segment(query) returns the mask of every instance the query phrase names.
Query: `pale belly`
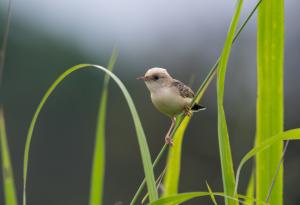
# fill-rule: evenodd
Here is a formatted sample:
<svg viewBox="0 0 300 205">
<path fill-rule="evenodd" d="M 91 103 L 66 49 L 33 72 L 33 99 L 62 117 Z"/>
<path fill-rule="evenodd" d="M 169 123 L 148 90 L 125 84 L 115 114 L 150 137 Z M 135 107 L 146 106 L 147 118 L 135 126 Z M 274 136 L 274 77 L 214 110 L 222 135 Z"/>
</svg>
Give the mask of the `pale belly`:
<svg viewBox="0 0 300 205">
<path fill-rule="evenodd" d="M 163 89 L 156 93 L 151 93 L 151 98 L 154 105 L 159 111 L 171 117 L 175 116 L 179 114 L 183 111 L 186 106 L 190 105 L 192 99 L 182 97 L 173 91 L 169 89 Z"/>
</svg>

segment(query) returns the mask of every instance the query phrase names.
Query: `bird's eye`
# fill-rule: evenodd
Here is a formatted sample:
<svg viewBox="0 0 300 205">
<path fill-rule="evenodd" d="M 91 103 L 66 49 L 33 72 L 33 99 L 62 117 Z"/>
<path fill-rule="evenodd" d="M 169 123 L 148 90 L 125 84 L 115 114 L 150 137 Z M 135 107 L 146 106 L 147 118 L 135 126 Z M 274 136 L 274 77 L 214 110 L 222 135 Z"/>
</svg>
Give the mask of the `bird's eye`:
<svg viewBox="0 0 300 205">
<path fill-rule="evenodd" d="M 152 78 L 155 80 L 158 80 L 159 78 L 160 77 L 156 75 Z"/>
</svg>

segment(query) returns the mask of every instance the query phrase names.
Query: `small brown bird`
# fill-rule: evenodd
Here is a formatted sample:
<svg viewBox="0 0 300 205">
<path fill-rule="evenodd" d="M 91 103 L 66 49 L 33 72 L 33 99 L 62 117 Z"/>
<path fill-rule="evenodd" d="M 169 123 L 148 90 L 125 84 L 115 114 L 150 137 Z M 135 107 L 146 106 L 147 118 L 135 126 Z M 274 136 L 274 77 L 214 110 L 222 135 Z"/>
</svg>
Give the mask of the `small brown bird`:
<svg viewBox="0 0 300 205">
<path fill-rule="evenodd" d="M 145 83 L 150 92 L 152 102 L 157 109 L 164 114 L 170 117 L 172 121 L 170 129 L 169 129 L 165 138 L 165 142 L 168 144 L 173 145 L 173 142 L 170 134 L 175 125 L 176 121 L 176 116 L 183 112 L 186 115 L 190 116 L 192 111 L 196 111 L 205 110 L 205 107 L 196 103 L 192 105 L 192 102 L 194 97 L 194 93 L 191 88 L 187 86 L 183 83 L 177 80 L 172 78 L 169 74 L 166 69 L 160 68 L 151 68 L 146 72 L 144 76 L 136 78 L 140 80 L 144 80 Z"/>
</svg>

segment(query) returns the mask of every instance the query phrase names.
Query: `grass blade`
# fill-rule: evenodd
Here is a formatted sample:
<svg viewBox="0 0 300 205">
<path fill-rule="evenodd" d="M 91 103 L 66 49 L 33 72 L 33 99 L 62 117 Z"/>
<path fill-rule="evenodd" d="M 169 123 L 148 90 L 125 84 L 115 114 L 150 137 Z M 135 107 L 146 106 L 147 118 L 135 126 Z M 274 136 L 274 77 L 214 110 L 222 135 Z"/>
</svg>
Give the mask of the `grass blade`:
<svg viewBox="0 0 300 205">
<path fill-rule="evenodd" d="M 244 156 L 239 164 L 237 171 L 236 178 L 236 185 L 235 192 L 237 192 L 239 183 L 238 184 L 239 180 L 240 174 L 243 167 L 246 162 L 253 157 L 258 154 L 258 153 L 270 148 L 273 145 L 284 140 L 300 140 L 300 128 L 295 129 L 289 130 L 288 130 L 270 138 L 269 138 L 252 149 Z M 264 197 L 263 201 L 265 199 Z"/>
<path fill-rule="evenodd" d="M 280 169 L 283 163 L 286 152 L 288 147 L 289 141 L 290 140 L 287 140 L 282 153 L 282 156 L 278 165 L 277 166 L 275 173 L 275 174 L 272 179 L 271 184 L 269 187 L 268 193 L 265 201 L 268 203 L 270 199 L 270 197 L 272 193 L 276 180 L 280 171 Z"/>
<path fill-rule="evenodd" d="M 246 196 L 249 198 L 254 198 L 255 196 L 254 197 L 255 191 L 255 179 L 254 174 L 251 174 L 251 176 L 247 187 Z M 246 199 L 245 202 L 246 203 L 250 205 L 254 205 L 255 204 L 250 201 L 251 200 Z"/>
<path fill-rule="evenodd" d="M 187 201 L 195 198 L 202 197 L 210 196 L 212 194 L 215 196 L 217 196 L 233 200 L 234 201 L 240 202 L 244 204 L 246 204 L 245 202 L 240 200 L 241 199 L 250 201 L 252 203 L 256 202 L 257 205 L 266 205 L 268 204 L 263 201 L 260 201 L 246 197 L 247 196 L 240 195 L 236 196 L 239 198 L 229 196 L 223 193 L 219 192 L 212 192 L 214 193 L 206 192 L 191 192 L 187 193 L 183 193 L 166 197 L 161 198 L 149 204 L 150 205 L 176 205 Z"/>
<path fill-rule="evenodd" d="M 18 204 L 15 186 L 14 181 L 13 173 L 10 156 L 9 148 L 7 140 L 5 121 L 4 115 L 4 111 L 2 105 L 2 96 L 0 96 L 0 143 L 1 155 L 1 159 L 3 178 L 3 186 L 5 202 L 6 205 L 16 205 Z M 12 13 L 12 0 L 8 1 L 8 8 L 5 22 L 3 25 L 3 32 L 4 30 L 2 42 L 0 50 L 0 89 L 2 89 L 2 84 L 4 65 L 5 63 L 6 51 L 8 40 L 10 25 Z"/>
<path fill-rule="evenodd" d="M 214 205 L 218 205 L 215 197 L 207 181 L 206 180 L 206 185 L 209 192 L 210 196 L 211 199 L 214 204 Z"/>
<path fill-rule="evenodd" d="M 164 180 L 164 191 L 163 195 L 164 197 L 176 194 L 178 193 L 178 189 L 180 173 L 181 157 L 181 155 L 182 143 L 185 131 L 189 122 L 191 118 L 189 117 L 185 117 L 178 128 L 173 136 L 174 140 L 174 145 L 169 148 L 168 158 L 167 159 L 166 174 Z"/>
<path fill-rule="evenodd" d="M 257 73 L 258 77 L 257 96 L 257 118 L 256 143 L 259 145 L 271 137 L 282 132 L 283 130 L 283 64 L 284 44 L 284 0 L 272 0 L 270 1 L 263 1 L 259 8 L 258 15 L 257 56 Z M 264 201 L 266 197 L 278 164 L 280 161 L 282 155 L 283 143 L 279 142 L 268 149 L 256 155 L 256 188 L 257 198 Z M 281 165 L 270 200 L 271 205 L 281 205 L 283 202 L 283 170 Z"/>
<path fill-rule="evenodd" d="M 161 174 L 159 176 L 156 181 L 156 186 L 158 191 L 159 191 L 161 184 L 162 180 L 164 177 L 166 171 L 166 167 Z M 141 202 L 141 204 L 144 204 L 147 199 L 149 195 L 147 192 L 146 194 L 143 198 Z"/>
<path fill-rule="evenodd" d="M 102 92 L 99 107 L 96 131 L 95 143 L 93 160 L 92 169 L 91 181 L 90 194 L 90 198 L 89 205 L 101 205 L 103 202 L 103 187 L 104 183 L 105 163 L 105 137 L 106 119 L 106 115 L 107 99 L 108 93 L 109 75 L 105 75 L 104 79 Z M 111 71 L 113 70 L 118 54 L 118 50 L 114 49 L 108 65 L 108 70 Z"/>
<path fill-rule="evenodd" d="M 39 114 L 47 100 L 57 86 L 68 76 L 72 73 L 78 70 L 82 69 L 86 69 L 91 67 L 96 68 L 104 72 L 110 76 L 119 87 L 124 95 L 129 107 L 134 123 L 138 141 L 145 174 L 146 182 L 149 194 L 150 201 L 155 201 L 158 197 L 157 191 L 155 186 L 155 182 L 152 163 L 150 154 L 146 139 L 143 128 L 140 121 L 138 114 L 131 97 L 123 83 L 120 80 L 120 79 L 111 72 L 102 66 L 89 64 L 79 64 L 69 69 L 59 76 L 46 92 L 43 97 L 37 108 L 31 121 L 26 140 L 24 156 L 23 179 L 23 204 L 26 205 L 26 185 L 27 181 L 28 165 L 30 146 L 34 128 L 36 124 Z"/>
<path fill-rule="evenodd" d="M 14 181 L 12 168 L 11 164 L 10 155 L 9 149 L 7 141 L 6 129 L 5 124 L 4 115 L 2 107 L 0 107 L 0 138 L 1 152 L 2 162 L 3 182 L 4 191 L 5 203 L 7 205 L 16 205 L 18 204 L 17 199 L 15 186 Z"/>
<path fill-rule="evenodd" d="M 227 36 L 220 60 L 218 70 L 217 77 L 218 75 L 217 82 L 217 88 L 218 110 L 218 136 L 221 164 L 224 193 L 227 195 L 233 195 L 235 186 L 235 178 L 232 159 L 230 144 L 224 108 L 223 105 L 224 95 L 225 79 L 226 71 L 232 43 L 238 22 L 243 2 L 242 0 L 238 0 L 235 11 Z M 226 205 L 238 204 L 237 202 L 229 199 L 225 199 Z"/>
</svg>

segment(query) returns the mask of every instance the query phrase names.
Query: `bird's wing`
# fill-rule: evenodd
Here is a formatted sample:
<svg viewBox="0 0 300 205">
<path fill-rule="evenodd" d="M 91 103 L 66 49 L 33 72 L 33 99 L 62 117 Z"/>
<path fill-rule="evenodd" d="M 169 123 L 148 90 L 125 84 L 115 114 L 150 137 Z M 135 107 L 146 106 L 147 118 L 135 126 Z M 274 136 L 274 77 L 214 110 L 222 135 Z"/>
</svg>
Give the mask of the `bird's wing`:
<svg viewBox="0 0 300 205">
<path fill-rule="evenodd" d="M 175 80 L 172 82 L 172 86 L 175 86 L 177 89 L 180 95 L 185 98 L 192 98 L 194 97 L 194 93 L 191 88 L 187 86 L 183 83 L 181 81 Z"/>
</svg>

